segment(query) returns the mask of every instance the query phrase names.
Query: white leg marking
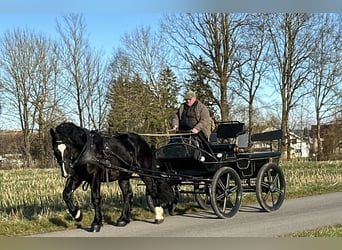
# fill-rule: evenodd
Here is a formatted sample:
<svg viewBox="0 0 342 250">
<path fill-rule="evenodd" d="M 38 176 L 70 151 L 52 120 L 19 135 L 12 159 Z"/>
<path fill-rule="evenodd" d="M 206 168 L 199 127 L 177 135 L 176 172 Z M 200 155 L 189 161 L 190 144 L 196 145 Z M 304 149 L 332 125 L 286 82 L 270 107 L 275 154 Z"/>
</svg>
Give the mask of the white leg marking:
<svg viewBox="0 0 342 250">
<path fill-rule="evenodd" d="M 75 217 L 75 219 L 79 219 L 81 215 L 81 210 L 79 209 L 76 214 Z"/>
<path fill-rule="evenodd" d="M 155 207 L 155 221 L 162 221 L 164 220 L 163 213 L 163 208 L 161 207 Z"/>
<path fill-rule="evenodd" d="M 63 177 L 67 177 L 68 175 L 66 171 L 64 162 L 62 162 L 62 167 Z"/>
</svg>

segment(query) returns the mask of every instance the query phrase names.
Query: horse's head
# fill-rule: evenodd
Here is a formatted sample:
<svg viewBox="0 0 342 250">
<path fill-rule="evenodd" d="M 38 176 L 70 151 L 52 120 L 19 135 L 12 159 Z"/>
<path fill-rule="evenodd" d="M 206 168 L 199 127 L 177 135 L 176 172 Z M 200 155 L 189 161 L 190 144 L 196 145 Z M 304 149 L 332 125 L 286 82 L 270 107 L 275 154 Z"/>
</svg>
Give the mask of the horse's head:
<svg viewBox="0 0 342 250">
<path fill-rule="evenodd" d="M 54 153 L 55 158 L 56 157 L 57 161 L 61 168 L 62 176 L 66 178 L 70 176 L 73 166 L 74 168 L 74 163 L 77 158 L 81 153 L 87 141 L 87 136 L 86 131 L 72 123 L 62 123 L 55 128 L 57 129 L 51 128 L 50 132 L 52 139 L 52 146 Z"/>
</svg>

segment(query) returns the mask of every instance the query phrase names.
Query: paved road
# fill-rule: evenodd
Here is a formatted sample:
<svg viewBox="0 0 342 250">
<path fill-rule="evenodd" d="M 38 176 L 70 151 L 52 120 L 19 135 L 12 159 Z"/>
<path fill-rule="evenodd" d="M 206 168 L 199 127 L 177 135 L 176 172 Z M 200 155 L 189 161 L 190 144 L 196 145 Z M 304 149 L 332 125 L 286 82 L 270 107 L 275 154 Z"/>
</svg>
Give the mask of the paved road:
<svg viewBox="0 0 342 250">
<path fill-rule="evenodd" d="M 262 212 L 258 206 L 241 207 L 239 212 L 232 218 L 226 219 L 218 219 L 213 213 L 188 214 L 170 217 L 166 217 L 165 222 L 159 225 L 153 224 L 153 220 L 139 221 L 134 221 L 122 228 L 111 225 L 105 225 L 99 233 L 92 233 L 88 232 L 89 228 L 83 228 L 72 230 L 35 235 L 39 237 L 274 237 L 292 232 L 316 228 L 321 226 L 342 223 L 342 192 L 333 193 L 297 199 L 285 200 L 281 208 L 277 211 L 270 213 Z"/>
</svg>

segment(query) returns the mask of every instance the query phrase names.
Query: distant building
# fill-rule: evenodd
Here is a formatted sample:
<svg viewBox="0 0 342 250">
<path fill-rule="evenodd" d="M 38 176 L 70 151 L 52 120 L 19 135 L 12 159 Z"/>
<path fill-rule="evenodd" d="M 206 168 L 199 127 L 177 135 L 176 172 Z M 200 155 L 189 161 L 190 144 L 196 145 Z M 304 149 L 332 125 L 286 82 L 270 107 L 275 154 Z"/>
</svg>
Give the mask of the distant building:
<svg viewBox="0 0 342 250">
<path fill-rule="evenodd" d="M 310 139 L 304 137 L 300 131 L 290 131 L 290 159 L 306 159 L 310 158 L 311 146 Z M 265 128 L 260 134 L 268 134 L 272 140 L 264 141 L 260 141 L 256 140 L 252 145 L 252 149 L 255 151 L 273 150 L 279 150 L 280 146 L 281 131 L 273 128 Z M 258 138 L 254 136 L 254 140 Z"/>
<path fill-rule="evenodd" d="M 342 119 L 334 123 L 326 124 L 320 124 L 320 139 L 322 147 L 321 156 L 321 160 L 342 160 Z M 317 130 L 317 126 L 313 125 L 311 128 L 311 135 L 313 142 L 313 146 L 312 150 L 315 155 L 318 153 L 318 145 Z"/>
<path fill-rule="evenodd" d="M 0 132 L 0 167 L 4 167 L 5 165 L 9 165 L 19 167 L 17 166 L 22 166 L 23 162 L 22 152 L 23 146 L 23 140 L 22 131 L 16 130 L 3 130 L 1 131 Z"/>
<path fill-rule="evenodd" d="M 294 132 L 290 132 L 290 151 L 291 155 L 290 158 L 293 159 L 300 159 L 304 158 L 306 159 L 310 158 L 311 146 L 310 139 L 302 136 L 302 133 L 298 134 Z"/>
</svg>

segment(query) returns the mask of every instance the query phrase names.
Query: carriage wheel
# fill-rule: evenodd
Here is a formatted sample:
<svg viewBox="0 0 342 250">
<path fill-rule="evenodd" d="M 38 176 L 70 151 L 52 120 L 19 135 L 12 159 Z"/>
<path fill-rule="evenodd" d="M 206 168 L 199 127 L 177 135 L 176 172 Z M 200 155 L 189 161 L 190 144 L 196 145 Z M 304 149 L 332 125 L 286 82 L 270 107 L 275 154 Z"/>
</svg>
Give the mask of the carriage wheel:
<svg viewBox="0 0 342 250">
<path fill-rule="evenodd" d="M 241 181 L 239 176 L 235 170 L 229 167 L 223 167 L 218 170 L 215 174 L 213 178 L 211 189 L 211 201 L 212 207 L 216 215 L 221 218 L 228 218 L 234 216 L 238 211 L 240 207 L 242 198 L 242 188 Z"/>
<path fill-rule="evenodd" d="M 203 209 L 208 210 L 212 210 L 210 195 L 210 189 L 208 185 L 202 184 L 198 184 L 200 185 L 195 185 L 195 199 L 199 206 Z"/>
<path fill-rule="evenodd" d="M 283 172 L 280 167 L 273 163 L 268 163 L 261 167 L 258 173 L 256 181 L 256 193 L 257 199 L 260 205 L 265 211 L 269 212 L 274 211 L 280 208 L 285 198 L 285 180 Z"/>
</svg>

